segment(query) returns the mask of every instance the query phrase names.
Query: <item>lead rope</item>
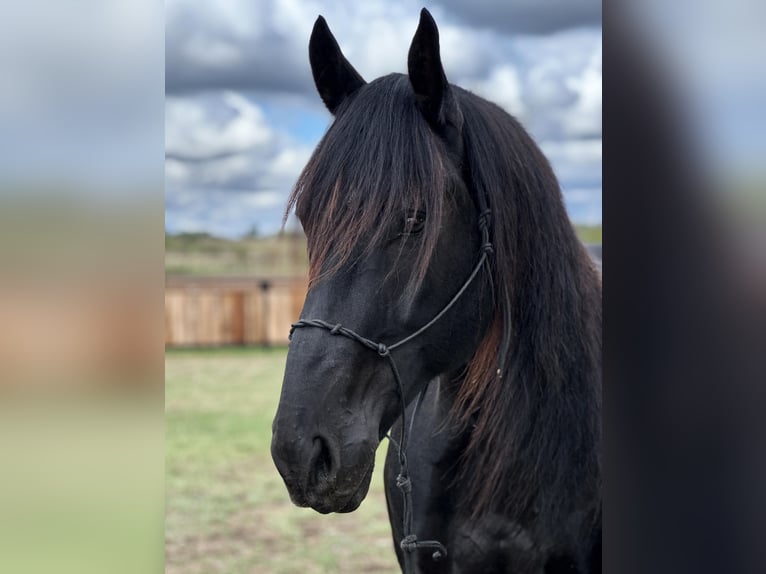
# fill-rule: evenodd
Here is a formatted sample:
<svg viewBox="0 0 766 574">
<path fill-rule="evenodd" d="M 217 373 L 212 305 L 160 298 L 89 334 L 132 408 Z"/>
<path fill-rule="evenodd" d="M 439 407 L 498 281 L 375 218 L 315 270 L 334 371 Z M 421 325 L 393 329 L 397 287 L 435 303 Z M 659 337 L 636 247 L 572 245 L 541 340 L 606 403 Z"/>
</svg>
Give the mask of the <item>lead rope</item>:
<svg viewBox="0 0 766 574">
<path fill-rule="evenodd" d="M 391 351 L 414 339 L 433 325 L 454 305 L 467 289 L 488 261 L 493 249 L 489 236 L 489 224 L 490 210 L 486 209 L 480 213 L 478 225 L 482 234 L 481 255 L 471 274 L 459 290 L 438 314 L 421 328 L 392 345 L 387 345 L 373 341 L 339 324 L 334 324 L 318 319 L 302 319 L 291 325 L 289 340 L 296 328 L 313 327 L 327 330 L 332 335 L 341 335 L 353 340 L 370 349 L 377 352 L 379 356 L 387 360 L 393 373 L 400 399 L 402 436 L 399 444 L 389 435 L 385 435 L 397 447 L 400 471 L 396 479 L 396 485 L 403 494 L 403 537 L 399 544 L 404 554 L 405 574 L 414 572 L 415 550 L 422 548 L 436 549 L 432 555 L 434 562 L 447 556 L 447 550 L 441 542 L 434 540 L 418 540 L 413 530 L 412 482 L 409 476 L 406 452 L 416 413 L 425 395 L 425 389 L 420 393 L 408 428 L 406 421 L 406 403 L 402 381 Z"/>
</svg>

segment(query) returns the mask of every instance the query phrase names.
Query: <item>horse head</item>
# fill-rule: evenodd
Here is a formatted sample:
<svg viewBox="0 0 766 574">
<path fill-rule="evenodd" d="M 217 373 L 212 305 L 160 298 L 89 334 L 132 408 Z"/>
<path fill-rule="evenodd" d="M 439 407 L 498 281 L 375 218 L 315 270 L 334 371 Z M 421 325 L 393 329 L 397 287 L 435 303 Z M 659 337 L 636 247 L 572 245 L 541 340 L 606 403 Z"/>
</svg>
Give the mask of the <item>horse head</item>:
<svg viewBox="0 0 766 574">
<path fill-rule="evenodd" d="M 347 61 L 321 15 L 316 22 L 310 41 L 310 62 L 319 95 L 335 118 L 297 182 L 290 200 L 307 234 L 310 264 L 310 286 L 298 326 L 324 326 L 295 330 L 290 345 L 279 406 L 273 424 L 272 456 L 295 504 L 323 512 L 348 512 L 357 508 L 368 492 L 377 445 L 402 412 L 402 405 L 411 402 L 432 378 L 465 367 L 491 323 L 492 290 L 485 269 L 488 217 L 480 201 L 471 195 L 463 167 L 462 116 L 451 86 L 446 80 L 439 53 L 438 29 L 425 10 L 409 51 L 407 75 L 392 74 L 367 83 Z M 427 324 L 427 330 L 407 339 Z"/>
</svg>

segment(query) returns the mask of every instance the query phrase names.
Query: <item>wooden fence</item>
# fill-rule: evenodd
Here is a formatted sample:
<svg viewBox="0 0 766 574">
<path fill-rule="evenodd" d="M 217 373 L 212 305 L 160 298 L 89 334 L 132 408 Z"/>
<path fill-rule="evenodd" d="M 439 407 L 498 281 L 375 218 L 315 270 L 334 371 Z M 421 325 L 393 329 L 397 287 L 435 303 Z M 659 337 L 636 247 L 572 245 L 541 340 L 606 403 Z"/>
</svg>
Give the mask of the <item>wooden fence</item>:
<svg viewBox="0 0 766 574">
<path fill-rule="evenodd" d="M 166 278 L 165 299 L 165 343 L 167 347 L 240 345 L 270 345 L 287 343 L 290 324 L 298 318 L 306 295 L 307 281 L 305 277 L 226 278 L 213 277 L 209 278 L 171 276 Z M 601 271 L 601 245 L 587 245 L 597 265 Z"/>
<path fill-rule="evenodd" d="M 299 316 L 306 293 L 307 283 L 305 278 L 210 278 L 168 277 L 166 281 L 165 298 L 165 343 L 167 347 L 287 344 L 290 326 Z"/>
</svg>

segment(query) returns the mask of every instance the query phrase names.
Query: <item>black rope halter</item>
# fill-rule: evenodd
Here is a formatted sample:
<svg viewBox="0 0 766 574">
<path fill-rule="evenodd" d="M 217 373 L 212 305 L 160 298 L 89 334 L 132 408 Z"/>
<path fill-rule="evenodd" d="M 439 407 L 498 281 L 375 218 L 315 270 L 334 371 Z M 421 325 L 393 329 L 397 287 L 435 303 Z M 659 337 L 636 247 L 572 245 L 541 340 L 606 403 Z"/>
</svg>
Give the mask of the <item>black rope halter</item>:
<svg viewBox="0 0 766 574">
<path fill-rule="evenodd" d="M 489 235 L 489 220 L 491 213 L 489 209 L 485 209 L 479 215 L 478 224 L 482 237 L 479 260 L 462 286 L 447 304 L 426 324 L 408 336 L 390 345 L 371 340 L 340 324 L 335 324 L 319 319 L 302 319 L 291 325 L 290 340 L 296 328 L 313 327 L 327 330 L 332 335 L 342 335 L 378 353 L 378 355 L 388 361 L 395 379 L 400 399 L 402 434 L 399 444 L 390 435 L 386 435 L 397 448 L 400 467 L 400 471 L 396 479 L 396 485 L 403 494 L 403 528 L 404 536 L 400 542 L 400 547 L 404 553 L 405 572 L 414 572 L 412 559 L 416 550 L 422 548 L 436 549 L 431 556 L 435 561 L 447 556 L 447 550 L 441 542 L 434 540 L 419 540 L 413 531 L 412 498 L 412 484 L 409 476 L 406 452 L 415 415 L 425 395 L 425 387 L 420 393 L 408 429 L 406 423 L 406 402 L 400 374 L 391 352 L 419 336 L 444 316 L 455 304 L 465 292 L 484 266 L 489 264 L 489 255 L 494 251 Z"/>
</svg>

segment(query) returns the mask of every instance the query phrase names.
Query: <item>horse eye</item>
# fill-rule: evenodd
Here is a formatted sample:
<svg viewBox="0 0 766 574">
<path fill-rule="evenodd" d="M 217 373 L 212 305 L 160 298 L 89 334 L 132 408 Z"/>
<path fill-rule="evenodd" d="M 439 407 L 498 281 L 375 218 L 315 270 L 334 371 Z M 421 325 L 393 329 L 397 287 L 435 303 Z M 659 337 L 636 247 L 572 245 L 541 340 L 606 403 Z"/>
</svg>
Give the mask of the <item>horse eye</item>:
<svg viewBox="0 0 766 574">
<path fill-rule="evenodd" d="M 402 234 L 407 235 L 416 234 L 422 231 L 425 223 L 425 214 L 421 212 L 411 213 L 406 217 Z"/>
</svg>

